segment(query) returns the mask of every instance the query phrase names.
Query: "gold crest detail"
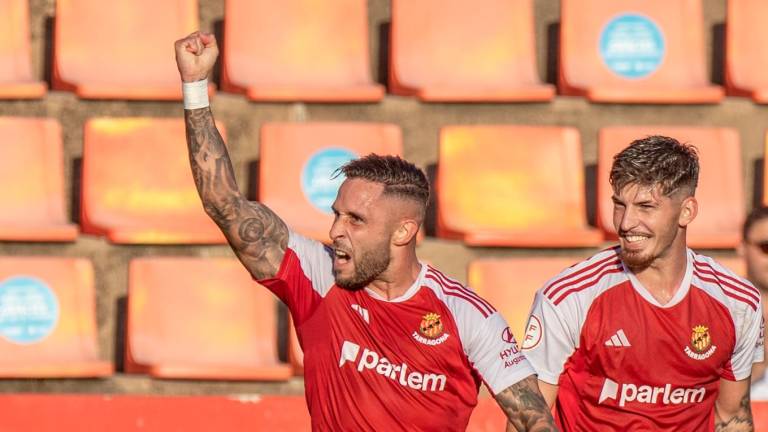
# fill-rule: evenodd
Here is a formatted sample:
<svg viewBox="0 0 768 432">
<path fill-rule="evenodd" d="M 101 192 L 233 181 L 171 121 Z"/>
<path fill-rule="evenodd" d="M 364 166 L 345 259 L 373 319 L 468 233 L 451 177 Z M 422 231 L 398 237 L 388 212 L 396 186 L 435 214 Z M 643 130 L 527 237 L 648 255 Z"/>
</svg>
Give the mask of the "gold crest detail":
<svg viewBox="0 0 768 432">
<path fill-rule="evenodd" d="M 703 353 L 710 347 L 711 343 L 711 339 L 708 327 L 703 325 L 699 325 L 694 327 L 691 337 L 691 344 L 694 349 L 697 353 Z"/>
<path fill-rule="evenodd" d="M 420 333 L 424 336 L 430 339 L 435 339 L 439 337 L 443 332 L 443 326 L 440 315 L 436 313 L 429 313 L 424 315 L 420 324 L 419 329 Z"/>
</svg>

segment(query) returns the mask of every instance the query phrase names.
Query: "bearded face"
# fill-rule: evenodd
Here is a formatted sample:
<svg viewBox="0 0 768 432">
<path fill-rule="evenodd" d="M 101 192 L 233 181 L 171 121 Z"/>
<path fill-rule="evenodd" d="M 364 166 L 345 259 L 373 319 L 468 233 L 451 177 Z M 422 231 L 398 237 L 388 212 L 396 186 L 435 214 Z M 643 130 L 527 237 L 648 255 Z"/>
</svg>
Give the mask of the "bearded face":
<svg viewBox="0 0 768 432">
<path fill-rule="evenodd" d="M 682 207 L 681 198 L 662 195 L 657 187 L 650 187 L 631 184 L 614 195 L 614 225 L 618 235 L 621 248 L 620 256 L 625 265 L 634 271 L 638 271 L 647 268 L 658 258 L 663 256 L 680 234 L 679 220 Z"/>
</svg>

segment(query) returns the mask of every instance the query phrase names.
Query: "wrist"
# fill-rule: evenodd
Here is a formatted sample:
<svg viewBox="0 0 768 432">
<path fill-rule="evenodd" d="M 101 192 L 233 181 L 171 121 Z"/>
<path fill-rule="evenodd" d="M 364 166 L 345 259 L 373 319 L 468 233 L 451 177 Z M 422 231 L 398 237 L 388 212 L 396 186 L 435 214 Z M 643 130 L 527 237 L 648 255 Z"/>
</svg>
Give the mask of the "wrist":
<svg viewBox="0 0 768 432">
<path fill-rule="evenodd" d="M 208 79 L 197 80 L 197 81 L 190 82 L 182 81 L 182 88 L 184 109 L 188 110 L 204 108 L 210 106 L 208 95 Z"/>
</svg>

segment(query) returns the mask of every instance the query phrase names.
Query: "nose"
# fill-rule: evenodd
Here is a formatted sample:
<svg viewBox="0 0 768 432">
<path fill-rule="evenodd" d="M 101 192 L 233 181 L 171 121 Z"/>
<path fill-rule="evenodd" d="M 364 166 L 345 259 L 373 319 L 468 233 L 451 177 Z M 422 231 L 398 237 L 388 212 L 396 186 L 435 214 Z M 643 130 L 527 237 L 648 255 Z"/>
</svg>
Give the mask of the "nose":
<svg viewBox="0 0 768 432">
<path fill-rule="evenodd" d="M 637 212 L 633 208 L 633 206 L 621 207 L 617 206 L 615 209 L 615 218 L 614 222 L 616 230 L 619 232 L 628 232 L 637 227 L 638 221 Z"/>
<path fill-rule="evenodd" d="M 329 236 L 332 241 L 343 236 L 343 224 L 340 217 L 338 215 L 334 217 L 333 222 L 329 231 Z"/>
</svg>

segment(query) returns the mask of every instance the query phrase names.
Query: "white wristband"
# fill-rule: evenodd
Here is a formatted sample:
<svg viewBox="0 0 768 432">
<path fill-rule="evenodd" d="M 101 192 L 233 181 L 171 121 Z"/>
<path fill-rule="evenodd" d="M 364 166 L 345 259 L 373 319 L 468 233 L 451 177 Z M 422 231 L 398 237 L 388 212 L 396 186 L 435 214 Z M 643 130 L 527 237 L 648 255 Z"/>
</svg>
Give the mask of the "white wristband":
<svg viewBox="0 0 768 432">
<path fill-rule="evenodd" d="M 209 106 L 208 89 L 208 82 L 207 78 L 202 80 L 193 82 L 183 82 L 182 85 L 183 99 L 184 109 L 188 110 L 195 109 L 204 108 Z"/>
</svg>

